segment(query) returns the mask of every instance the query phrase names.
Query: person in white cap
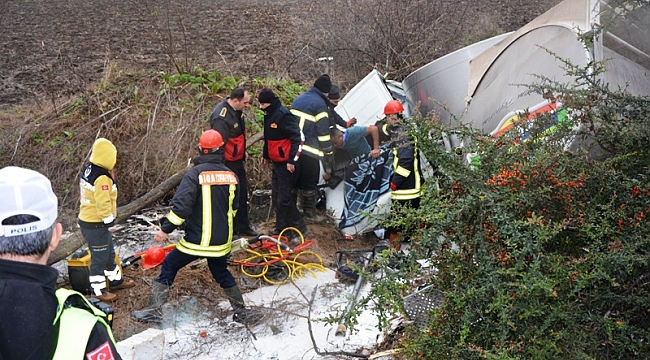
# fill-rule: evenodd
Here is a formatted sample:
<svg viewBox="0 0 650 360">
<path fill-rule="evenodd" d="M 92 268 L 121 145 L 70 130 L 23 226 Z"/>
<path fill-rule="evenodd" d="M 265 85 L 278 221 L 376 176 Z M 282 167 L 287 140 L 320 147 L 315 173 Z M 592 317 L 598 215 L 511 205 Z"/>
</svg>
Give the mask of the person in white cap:
<svg viewBox="0 0 650 360">
<path fill-rule="evenodd" d="M 133 287 L 136 283 L 131 279 L 123 278 L 121 268 L 115 261 L 115 254 L 111 232 L 117 215 L 117 200 L 118 190 L 115 181 L 114 169 L 117 159 L 117 151 L 114 145 L 108 140 L 104 138 L 98 138 L 93 145 L 88 165 L 83 170 L 80 180 L 80 207 L 78 219 L 82 234 L 88 245 L 91 257 L 89 276 L 91 295 L 102 301 L 113 301 L 118 295 L 108 291 Z"/>
<path fill-rule="evenodd" d="M 37 171 L 16 167 L 5 167 L 0 170 L 0 259 L 0 359 L 71 359 L 76 360 L 101 358 L 107 360 L 120 359 L 110 327 L 106 321 L 106 315 L 89 303 L 80 293 L 66 289 L 55 289 L 59 271 L 47 265 L 48 256 L 58 246 L 63 230 L 61 224 L 56 222 L 58 201 L 52 190 L 50 181 Z"/>
</svg>

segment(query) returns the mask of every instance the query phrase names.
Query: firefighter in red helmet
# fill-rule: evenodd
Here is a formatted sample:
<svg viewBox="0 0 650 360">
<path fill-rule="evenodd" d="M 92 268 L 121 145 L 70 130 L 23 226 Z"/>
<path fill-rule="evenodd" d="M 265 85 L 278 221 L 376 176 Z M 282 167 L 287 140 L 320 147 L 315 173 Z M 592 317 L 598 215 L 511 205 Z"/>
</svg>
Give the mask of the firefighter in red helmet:
<svg viewBox="0 0 650 360">
<path fill-rule="evenodd" d="M 384 107 L 384 113 L 387 117 L 378 121 L 373 125 L 378 129 L 378 134 L 380 145 L 391 141 L 391 127 L 388 123 L 388 115 L 399 114 L 403 112 L 404 108 L 401 102 L 397 100 L 390 100 Z M 368 143 L 371 147 L 374 146 L 374 140 L 369 134 L 366 138 Z"/>
<path fill-rule="evenodd" d="M 404 108 L 401 102 L 397 100 L 391 100 L 385 105 L 384 110 L 384 114 L 386 115 L 401 114 L 404 110 Z"/>
<path fill-rule="evenodd" d="M 410 135 L 406 126 L 402 113 L 404 110 L 402 103 L 397 100 L 391 100 L 384 106 L 384 112 L 388 131 L 391 137 L 391 144 L 393 155 L 393 173 L 390 180 L 391 198 L 393 204 L 399 204 L 395 207 L 397 212 L 404 208 L 412 208 L 417 209 L 420 205 L 420 201 L 424 188 L 424 180 L 422 176 L 417 140 Z M 392 227 L 387 229 L 389 236 L 390 242 L 393 247 L 399 248 L 399 244 L 404 240 L 401 233 L 401 229 Z"/>
<path fill-rule="evenodd" d="M 233 320 L 246 324 L 253 324 L 262 318 L 262 313 L 245 307 L 242 295 L 234 278 L 227 268 L 233 235 L 233 221 L 238 208 L 238 178 L 234 172 L 224 165 L 224 155 L 220 148 L 225 144 L 219 132 L 211 129 L 203 133 L 198 144 L 200 155 L 193 160 L 194 165 L 183 178 L 172 201 L 172 208 L 163 221 L 161 228 L 155 235 L 154 241 L 163 242 L 171 232 L 182 224 L 186 223 L 184 236 L 164 259 L 160 274 L 153 282 L 149 304 L 145 309 L 133 312 L 132 317 L 138 321 L 162 322 L 161 306 L 166 302 L 170 289 L 179 270 L 199 258 L 206 258 L 210 271 L 217 282 L 224 290 L 234 310 Z"/>
</svg>

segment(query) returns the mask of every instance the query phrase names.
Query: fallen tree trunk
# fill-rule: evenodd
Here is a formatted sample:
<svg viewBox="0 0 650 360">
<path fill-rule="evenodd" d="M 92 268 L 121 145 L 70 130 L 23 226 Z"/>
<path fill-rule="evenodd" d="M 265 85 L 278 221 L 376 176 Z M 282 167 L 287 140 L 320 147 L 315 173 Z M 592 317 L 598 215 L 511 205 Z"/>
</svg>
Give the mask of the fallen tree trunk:
<svg viewBox="0 0 650 360">
<path fill-rule="evenodd" d="M 190 168 L 188 167 L 173 175 L 144 195 L 138 198 L 132 202 L 117 209 L 118 215 L 116 219 L 116 223 L 122 222 L 146 207 L 150 206 L 179 185 L 183 177 Z M 68 236 L 62 239 L 57 248 L 50 255 L 48 259 L 48 266 L 64 259 L 86 243 L 79 229 Z M 263 132 L 259 132 L 247 140 L 247 148 L 259 140 L 263 139 Z"/>
</svg>

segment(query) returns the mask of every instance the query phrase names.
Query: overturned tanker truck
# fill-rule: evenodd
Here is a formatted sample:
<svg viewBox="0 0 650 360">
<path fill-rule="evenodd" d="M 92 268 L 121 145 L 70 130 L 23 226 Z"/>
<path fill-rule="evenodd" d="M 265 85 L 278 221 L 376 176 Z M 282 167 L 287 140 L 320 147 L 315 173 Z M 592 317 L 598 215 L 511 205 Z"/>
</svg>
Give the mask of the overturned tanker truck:
<svg viewBox="0 0 650 360">
<path fill-rule="evenodd" d="M 538 94 L 529 94 L 519 84 L 534 84 L 538 74 L 559 82 L 569 83 L 572 79 L 566 74 L 565 65 L 560 59 L 566 59 L 578 66 L 584 66 L 592 61 L 606 61 L 606 72 L 597 75 L 612 88 L 619 87 L 636 96 L 650 96 L 650 2 L 638 2 L 635 9 L 617 7 L 620 2 L 595 0 L 565 0 L 517 31 L 500 35 L 455 51 L 428 64 L 410 74 L 400 83 L 384 79 L 376 70 L 351 89 L 335 110 L 344 118 L 356 117 L 359 125 L 371 125 L 383 117 L 383 106 L 388 100 L 397 99 L 404 103 L 407 115 L 416 105 L 422 115 L 437 111 L 442 122 L 453 126 L 455 119 L 468 123 L 492 136 L 497 136 L 511 127 L 522 113 L 532 117 L 541 112 L 552 112 L 561 116 L 561 105 Z M 386 214 L 390 208 L 390 196 L 389 185 L 392 157 L 387 145 L 383 145 L 380 159 L 343 159 L 336 163 L 341 167 L 352 166 L 354 171 L 345 170 L 342 182 L 324 185 L 326 204 L 344 234 L 353 235 L 371 231 L 377 224 L 376 217 Z M 464 146 L 461 139 L 451 136 L 442 142 L 449 152 Z M 594 36 L 588 47 L 578 37 L 590 36 L 602 25 L 606 25 L 604 33 Z"/>
</svg>

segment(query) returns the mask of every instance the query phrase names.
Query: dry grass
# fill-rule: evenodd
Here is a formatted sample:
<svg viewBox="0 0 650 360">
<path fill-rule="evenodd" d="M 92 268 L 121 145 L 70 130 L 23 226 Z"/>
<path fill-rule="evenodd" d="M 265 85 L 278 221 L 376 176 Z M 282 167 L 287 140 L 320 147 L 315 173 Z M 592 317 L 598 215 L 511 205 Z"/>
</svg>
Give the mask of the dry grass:
<svg viewBox="0 0 650 360">
<path fill-rule="evenodd" d="M 190 89 L 189 85 L 173 89 L 166 89 L 155 73 L 149 71 L 127 72 L 112 64 L 105 71 L 106 75 L 97 89 L 76 99 L 71 99 L 55 109 L 50 107 L 41 112 L 6 111 L 1 113 L 2 133 L 0 137 L 0 163 L 28 167 L 41 172 L 50 178 L 64 208 L 77 210 L 78 188 L 78 178 L 83 167 L 87 164 L 93 142 L 99 137 L 105 137 L 112 141 L 118 150 L 118 160 L 115 171 L 120 193 L 119 205 L 123 205 L 140 196 L 179 170 L 187 166 L 189 159 L 197 155 L 196 145 L 201 132 L 209 127 L 207 120 L 214 107 L 227 95 L 229 91 L 213 95 Z M 270 174 L 253 158 L 248 164 L 251 188 L 266 188 L 270 183 Z M 247 121 L 256 121 L 251 108 L 246 114 Z M 255 93 L 254 84 L 243 82 Z"/>
</svg>

